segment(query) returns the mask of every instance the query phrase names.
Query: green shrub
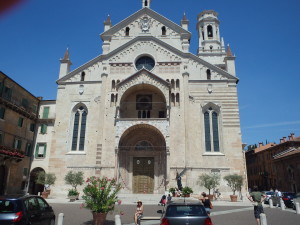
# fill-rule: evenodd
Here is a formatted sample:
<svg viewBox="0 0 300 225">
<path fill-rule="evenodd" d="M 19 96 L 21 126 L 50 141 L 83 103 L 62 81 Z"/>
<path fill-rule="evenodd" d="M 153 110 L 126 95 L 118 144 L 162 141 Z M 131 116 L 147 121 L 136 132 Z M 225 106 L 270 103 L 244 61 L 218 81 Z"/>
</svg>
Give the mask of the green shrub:
<svg viewBox="0 0 300 225">
<path fill-rule="evenodd" d="M 184 195 L 193 193 L 193 192 L 192 188 L 191 188 L 187 186 L 182 189 L 182 194 Z"/>
<path fill-rule="evenodd" d="M 233 192 L 233 195 L 235 195 L 235 193 L 237 190 L 241 190 L 241 188 L 243 184 L 243 178 L 242 176 L 237 174 L 232 174 L 234 175 L 228 175 L 224 177 L 224 180 L 227 181 L 227 185 L 230 187 Z"/>
</svg>

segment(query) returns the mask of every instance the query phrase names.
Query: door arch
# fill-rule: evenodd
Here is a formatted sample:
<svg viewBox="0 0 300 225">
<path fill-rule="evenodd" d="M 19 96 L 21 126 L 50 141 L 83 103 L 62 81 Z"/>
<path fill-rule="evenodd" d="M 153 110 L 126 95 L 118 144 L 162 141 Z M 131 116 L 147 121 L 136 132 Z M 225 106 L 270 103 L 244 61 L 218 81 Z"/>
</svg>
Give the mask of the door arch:
<svg viewBox="0 0 300 225">
<path fill-rule="evenodd" d="M 0 195 L 4 195 L 5 193 L 5 185 L 6 181 L 5 183 L 6 177 L 6 167 L 3 165 L 1 165 L 0 168 Z"/>
<path fill-rule="evenodd" d="M 166 142 L 164 137 L 160 131 L 156 127 L 146 124 L 140 124 L 131 127 L 124 132 L 120 139 L 118 147 L 119 151 L 118 155 L 119 159 L 119 171 L 118 176 L 124 187 L 131 193 L 163 193 L 165 189 L 166 171 Z"/>
<path fill-rule="evenodd" d="M 37 184 L 36 182 L 37 176 L 39 172 L 45 172 L 45 170 L 43 168 L 37 167 L 33 169 L 30 174 L 30 179 L 28 192 L 31 194 L 36 195 L 40 192 L 43 192 L 44 190 L 44 186 L 40 184 Z"/>
</svg>

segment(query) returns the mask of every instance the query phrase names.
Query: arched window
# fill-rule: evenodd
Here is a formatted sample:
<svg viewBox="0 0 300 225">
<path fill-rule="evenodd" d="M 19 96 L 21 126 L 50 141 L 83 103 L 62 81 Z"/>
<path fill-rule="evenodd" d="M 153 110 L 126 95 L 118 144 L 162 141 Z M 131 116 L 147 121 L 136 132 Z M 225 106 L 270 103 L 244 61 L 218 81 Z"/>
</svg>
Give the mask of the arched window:
<svg viewBox="0 0 300 225">
<path fill-rule="evenodd" d="M 164 26 L 160 29 L 162 29 L 162 35 L 166 35 L 166 27 Z"/>
<path fill-rule="evenodd" d="M 84 81 L 85 79 L 85 72 L 82 72 L 81 75 L 81 81 Z"/>
<path fill-rule="evenodd" d="M 176 82 L 176 87 L 178 90 L 180 86 L 179 83 L 179 79 L 177 79 Z"/>
<path fill-rule="evenodd" d="M 112 90 L 115 90 L 115 80 L 112 80 Z"/>
<path fill-rule="evenodd" d="M 206 72 L 207 76 L 207 80 L 211 80 L 211 73 L 210 69 L 207 69 Z"/>
<path fill-rule="evenodd" d="M 175 105 L 175 94 L 173 92 L 171 95 L 171 101 L 173 105 L 174 107 Z"/>
<path fill-rule="evenodd" d="M 218 112 L 211 107 L 209 107 L 204 113 L 204 119 L 205 139 L 205 147 L 207 152 L 218 152 L 220 151 L 219 140 L 219 124 L 218 126 L 219 117 Z"/>
<path fill-rule="evenodd" d="M 72 138 L 72 145 L 71 150 L 74 151 L 82 151 L 84 150 L 85 138 L 86 127 L 87 115 L 87 110 L 82 106 L 81 106 L 75 110 L 74 113 L 73 133 Z"/>
<path fill-rule="evenodd" d="M 173 78 L 171 81 L 171 88 L 174 89 L 175 89 L 175 82 Z"/>
<path fill-rule="evenodd" d="M 111 94 L 111 103 L 115 102 L 114 101 L 114 94 Z"/>
<path fill-rule="evenodd" d="M 212 38 L 213 36 L 213 29 L 211 25 L 208 25 L 207 28 L 207 34 L 209 38 Z"/>
<path fill-rule="evenodd" d="M 149 1 L 145 0 L 145 6 L 148 6 L 148 2 Z"/>
<path fill-rule="evenodd" d="M 129 36 L 129 34 L 130 28 L 128 27 L 126 27 L 125 32 L 125 36 Z"/>
<path fill-rule="evenodd" d="M 178 92 L 176 95 L 176 102 L 179 106 L 180 100 L 180 96 Z"/>
<path fill-rule="evenodd" d="M 136 150 L 141 150 L 152 151 L 153 149 L 153 148 L 152 144 L 148 141 L 142 140 L 144 141 L 140 141 L 136 144 L 135 149 Z"/>
</svg>

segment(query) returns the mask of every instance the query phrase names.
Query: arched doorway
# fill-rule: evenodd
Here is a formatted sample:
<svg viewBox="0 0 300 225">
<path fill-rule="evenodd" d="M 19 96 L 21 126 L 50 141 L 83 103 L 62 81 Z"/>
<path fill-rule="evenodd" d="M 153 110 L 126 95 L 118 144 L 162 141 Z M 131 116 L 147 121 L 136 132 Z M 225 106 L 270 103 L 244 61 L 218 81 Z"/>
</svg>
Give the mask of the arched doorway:
<svg viewBox="0 0 300 225">
<path fill-rule="evenodd" d="M 37 177 L 37 174 L 40 172 L 45 172 L 43 168 L 38 167 L 36 168 L 35 168 L 31 171 L 30 175 L 30 179 L 28 192 L 31 194 L 37 195 L 39 192 L 43 192 L 44 190 L 44 186 L 40 184 L 38 184 L 35 182 Z"/>
<path fill-rule="evenodd" d="M 165 189 L 166 171 L 166 144 L 165 139 L 159 130 L 153 126 L 146 124 L 139 124 L 127 129 L 123 134 L 119 142 L 119 179 L 128 192 L 135 193 L 163 193 Z"/>
<path fill-rule="evenodd" d="M 4 195 L 5 187 L 5 185 L 6 181 L 5 183 L 6 175 L 6 169 L 4 165 L 3 165 L 1 166 L 0 167 L 0 195 Z"/>
</svg>

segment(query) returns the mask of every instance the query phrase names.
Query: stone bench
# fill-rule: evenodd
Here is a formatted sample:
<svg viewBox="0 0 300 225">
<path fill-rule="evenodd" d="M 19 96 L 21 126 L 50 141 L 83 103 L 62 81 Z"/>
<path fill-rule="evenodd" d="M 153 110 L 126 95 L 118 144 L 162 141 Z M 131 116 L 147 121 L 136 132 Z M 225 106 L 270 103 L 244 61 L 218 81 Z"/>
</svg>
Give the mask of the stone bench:
<svg viewBox="0 0 300 225">
<path fill-rule="evenodd" d="M 162 218 L 160 217 L 153 217 L 147 216 L 143 216 L 138 220 L 138 224 L 140 225 L 141 223 L 141 221 L 146 220 L 159 220 Z"/>
</svg>

